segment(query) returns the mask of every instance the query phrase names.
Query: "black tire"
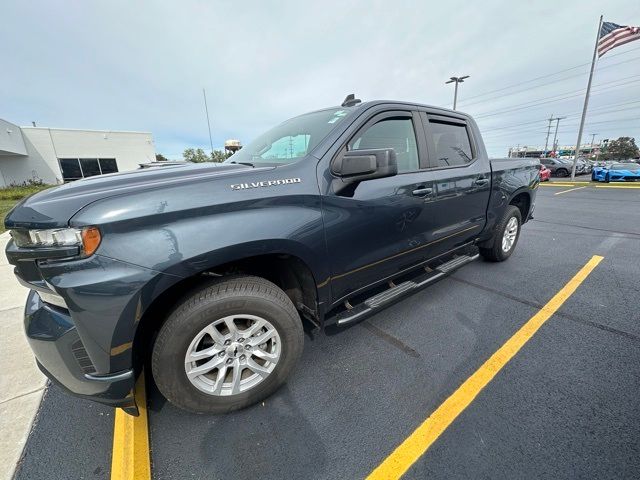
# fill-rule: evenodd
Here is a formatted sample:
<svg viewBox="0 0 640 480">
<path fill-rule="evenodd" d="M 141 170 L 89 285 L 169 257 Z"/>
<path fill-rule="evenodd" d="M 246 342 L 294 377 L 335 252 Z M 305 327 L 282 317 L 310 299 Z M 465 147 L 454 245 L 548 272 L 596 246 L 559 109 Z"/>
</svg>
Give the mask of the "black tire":
<svg viewBox="0 0 640 480">
<path fill-rule="evenodd" d="M 591 175 L 591 181 L 596 181 L 596 177 L 594 172 L 592 172 Z"/>
<path fill-rule="evenodd" d="M 605 183 L 610 183 L 610 176 L 608 172 L 605 176 Z"/>
<path fill-rule="evenodd" d="M 274 284 L 260 277 L 241 276 L 218 280 L 189 294 L 168 317 L 157 337 L 152 351 L 151 366 L 154 379 L 161 393 L 173 404 L 185 410 L 195 413 L 224 413 L 243 408 L 261 401 L 273 393 L 287 378 L 297 363 L 303 350 L 304 338 L 302 323 L 294 305 L 284 292 Z M 267 320 L 276 330 L 280 339 L 280 356 L 271 373 L 254 386 L 243 392 L 225 396 L 206 393 L 195 386 L 187 377 L 185 369 L 185 356 L 191 343 L 202 330 L 213 322 L 229 315 L 255 315 Z"/>
<path fill-rule="evenodd" d="M 522 222 L 522 218 L 520 210 L 516 207 L 509 204 L 502 218 L 496 226 L 494 237 L 488 242 L 489 246 L 479 248 L 479 253 L 487 260 L 495 262 L 500 262 L 504 261 L 510 257 L 516 246 L 519 238 Z M 510 219 L 515 217 L 517 221 L 517 230 L 515 239 L 508 251 L 505 252 L 502 247 L 502 242 L 504 234 Z"/>
<path fill-rule="evenodd" d="M 559 177 L 567 177 L 569 174 L 568 170 L 562 168 L 557 170 L 556 171 L 556 176 Z"/>
</svg>

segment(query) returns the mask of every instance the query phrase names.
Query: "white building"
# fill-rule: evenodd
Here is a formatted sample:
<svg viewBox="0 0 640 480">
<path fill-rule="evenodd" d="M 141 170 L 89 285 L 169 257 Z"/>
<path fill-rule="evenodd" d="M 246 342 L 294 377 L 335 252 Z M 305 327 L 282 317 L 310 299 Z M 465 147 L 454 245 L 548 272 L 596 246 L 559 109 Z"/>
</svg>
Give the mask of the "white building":
<svg viewBox="0 0 640 480">
<path fill-rule="evenodd" d="M 137 169 L 141 163 L 151 162 L 155 160 L 155 150 L 151 133 L 145 132 L 104 131 L 33 127 L 20 127 L 0 119 L 0 187 L 23 183 L 32 179 L 39 180 L 49 184 L 55 184 L 90 176 Z"/>
</svg>

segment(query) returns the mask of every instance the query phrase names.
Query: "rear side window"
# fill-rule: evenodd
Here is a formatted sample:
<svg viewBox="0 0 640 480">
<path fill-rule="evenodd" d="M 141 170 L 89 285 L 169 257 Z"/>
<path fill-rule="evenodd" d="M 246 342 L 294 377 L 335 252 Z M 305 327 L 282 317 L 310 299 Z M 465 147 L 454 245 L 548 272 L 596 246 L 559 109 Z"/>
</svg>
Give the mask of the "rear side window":
<svg viewBox="0 0 640 480">
<path fill-rule="evenodd" d="M 399 172 L 409 172 L 419 170 L 419 160 L 417 146 L 416 137 L 411 118 L 393 118 L 383 120 L 369 127 L 355 136 L 349 145 L 349 150 L 385 149 L 394 148 L 397 158 Z"/>
<path fill-rule="evenodd" d="M 470 141 L 466 125 L 429 120 L 429 125 L 433 143 L 435 147 L 435 167 L 442 167 L 466 165 L 472 162 L 473 155 Z"/>
</svg>

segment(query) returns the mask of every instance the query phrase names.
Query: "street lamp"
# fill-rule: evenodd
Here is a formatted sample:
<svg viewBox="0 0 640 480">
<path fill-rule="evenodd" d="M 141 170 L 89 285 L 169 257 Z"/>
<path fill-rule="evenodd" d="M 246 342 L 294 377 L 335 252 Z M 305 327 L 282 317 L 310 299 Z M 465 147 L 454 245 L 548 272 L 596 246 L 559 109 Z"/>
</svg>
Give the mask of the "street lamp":
<svg viewBox="0 0 640 480">
<path fill-rule="evenodd" d="M 454 96 L 453 107 L 454 111 L 456 109 L 457 101 L 458 84 L 465 82 L 463 81 L 471 76 L 468 75 L 464 75 L 466 76 L 456 77 L 450 77 L 449 81 L 445 82 L 445 84 L 453 83 L 455 82 Z"/>
</svg>

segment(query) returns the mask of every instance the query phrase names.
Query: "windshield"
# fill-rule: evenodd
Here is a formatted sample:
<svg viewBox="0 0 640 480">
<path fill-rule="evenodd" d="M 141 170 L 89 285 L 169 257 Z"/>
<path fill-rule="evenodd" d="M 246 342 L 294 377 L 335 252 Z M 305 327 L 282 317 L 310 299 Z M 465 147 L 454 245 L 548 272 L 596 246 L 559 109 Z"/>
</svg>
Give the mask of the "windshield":
<svg viewBox="0 0 640 480">
<path fill-rule="evenodd" d="M 335 108 L 309 113 L 290 119 L 261 135 L 230 157 L 223 163 L 240 163 L 265 166 L 281 165 L 296 162 L 306 155 L 325 138 L 328 134 L 349 113 L 346 109 Z"/>
<path fill-rule="evenodd" d="M 612 169 L 623 170 L 636 170 L 640 169 L 640 165 L 632 163 L 615 163 L 617 164 L 612 164 L 610 168 Z"/>
</svg>

